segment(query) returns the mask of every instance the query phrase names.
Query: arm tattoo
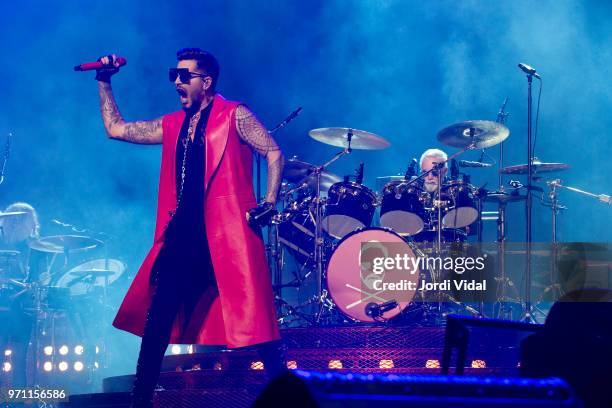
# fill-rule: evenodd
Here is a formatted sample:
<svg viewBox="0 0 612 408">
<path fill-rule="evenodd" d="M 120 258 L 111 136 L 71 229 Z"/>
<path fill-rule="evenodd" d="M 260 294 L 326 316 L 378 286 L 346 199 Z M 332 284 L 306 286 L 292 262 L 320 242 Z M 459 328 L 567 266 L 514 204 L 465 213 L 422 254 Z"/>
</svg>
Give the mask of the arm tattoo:
<svg viewBox="0 0 612 408">
<path fill-rule="evenodd" d="M 113 125 L 119 124 L 124 122 L 124 121 L 119 111 L 112 93 L 111 84 L 99 81 L 99 89 L 100 103 L 102 116 L 107 132 L 109 132 Z"/>
<path fill-rule="evenodd" d="M 113 137 L 129 142 L 142 144 L 155 143 L 161 143 L 154 137 L 161 133 L 162 117 L 151 121 L 138 121 L 126 123 L 120 113 L 114 98 L 110 84 L 99 81 L 99 87 L 100 103 L 102 116 L 107 133 Z M 120 135 L 113 134 L 112 129 L 118 125 L 124 125 Z"/>
<path fill-rule="evenodd" d="M 282 179 L 282 175 L 284 164 L 284 157 L 282 154 L 273 162 L 268 164 L 267 179 L 267 191 L 265 201 L 275 203 Z"/>
<path fill-rule="evenodd" d="M 245 105 L 239 105 L 236 110 L 236 124 L 238 132 L 242 140 L 243 140 L 258 153 L 263 156 L 266 157 L 270 151 L 280 150 L 275 141 L 264 127 L 250 110 Z"/>
<path fill-rule="evenodd" d="M 123 140 L 134 143 L 144 144 L 149 143 L 158 143 L 152 140 L 151 136 L 157 132 L 159 132 L 162 126 L 162 119 L 159 118 L 151 121 L 138 121 L 127 123 L 125 126 L 123 134 Z"/>
</svg>

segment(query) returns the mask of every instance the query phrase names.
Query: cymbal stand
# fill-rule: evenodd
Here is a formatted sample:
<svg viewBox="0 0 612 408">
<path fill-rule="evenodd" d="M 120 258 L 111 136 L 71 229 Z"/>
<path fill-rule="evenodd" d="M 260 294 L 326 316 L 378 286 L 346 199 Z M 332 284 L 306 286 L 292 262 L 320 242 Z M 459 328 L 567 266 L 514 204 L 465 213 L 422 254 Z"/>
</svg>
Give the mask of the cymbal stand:
<svg viewBox="0 0 612 408">
<path fill-rule="evenodd" d="M 350 128 L 347 134 L 347 140 L 348 146 L 343 150 L 339 152 L 323 165 L 316 167 L 313 171 L 317 178 L 316 187 L 315 210 L 315 230 L 314 249 L 316 272 L 316 278 L 317 282 L 316 295 L 320 302 L 320 309 L 317 315 L 316 322 L 319 323 L 322 315 L 323 310 L 327 305 L 326 300 L 328 293 L 324 290 L 323 283 L 324 274 L 323 271 L 323 247 L 324 243 L 322 231 L 322 218 L 321 195 L 321 175 L 324 170 L 333 163 L 342 157 L 352 152 L 351 143 L 353 134 Z"/>
</svg>

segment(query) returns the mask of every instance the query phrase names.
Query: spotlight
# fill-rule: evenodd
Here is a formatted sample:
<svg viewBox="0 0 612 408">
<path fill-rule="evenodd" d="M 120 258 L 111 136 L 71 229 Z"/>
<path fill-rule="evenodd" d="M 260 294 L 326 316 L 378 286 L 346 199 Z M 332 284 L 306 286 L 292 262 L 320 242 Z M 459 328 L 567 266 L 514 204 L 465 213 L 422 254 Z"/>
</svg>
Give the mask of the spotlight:
<svg viewBox="0 0 612 408">
<path fill-rule="evenodd" d="M 44 354 L 48 356 L 52 355 L 53 353 L 53 347 L 51 346 L 45 346 L 43 350 Z"/>
<path fill-rule="evenodd" d="M 188 354 L 192 354 L 194 353 L 194 349 L 193 345 L 189 345 L 187 348 L 187 352 Z"/>
<path fill-rule="evenodd" d="M 3 365 L 2 370 L 5 372 L 10 372 L 12 368 L 12 366 L 10 362 L 4 362 Z"/>
<path fill-rule="evenodd" d="M 95 346 L 95 354 L 99 354 L 100 350 L 99 346 Z"/>
<path fill-rule="evenodd" d="M 427 360 L 425 366 L 427 368 L 433 369 L 436 368 L 440 368 L 440 362 L 439 360 L 435 360 L 431 359 L 433 360 Z"/>
<path fill-rule="evenodd" d="M 255 370 L 263 370 L 264 368 L 264 363 L 261 361 L 252 361 L 250 365 L 250 369 Z"/>
<path fill-rule="evenodd" d="M 178 345 L 173 345 L 171 348 L 171 353 L 175 355 L 180 354 L 181 354 L 181 347 Z"/>
<path fill-rule="evenodd" d="M 74 353 L 77 355 L 82 355 L 84 351 L 84 347 L 81 345 L 76 345 L 74 349 Z"/>
<path fill-rule="evenodd" d="M 49 361 L 45 361 L 43 365 L 43 369 L 45 372 L 49 372 L 53 370 L 53 366 L 51 362 Z"/>
<path fill-rule="evenodd" d="M 74 370 L 78 372 L 82 371 L 84 367 L 84 364 L 80 361 L 76 361 L 73 366 Z"/>
<path fill-rule="evenodd" d="M 382 369 L 390 369 L 394 368 L 394 363 L 392 359 L 381 359 L 379 363 L 379 368 Z"/>
<path fill-rule="evenodd" d="M 328 364 L 328 368 L 333 369 L 341 369 L 343 368 L 343 364 L 341 360 L 330 360 Z"/>
<path fill-rule="evenodd" d="M 6 355 L 7 357 L 12 355 L 12 350 L 10 349 L 6 349 L 4 353 L 5 357 Z"/>
<path fill-rule="evenodd" d="M 216 370 L 222 370 L 223 368 L 222 364 L 220 364 L 222 363 L 217 361 L 214 365 L 213 369 Z"/>
<path fill-rule="evenodd" d="M 94 362 L 94 368 L 97 369 L 99 368 L 99 364 L 96 360 L 96 362 Z"/>
<path fill-rule="evenodd" d="M 58 350 L 60 355 L 67 355 L 69 351 L 69 349 L 67 345 L 62 345 Z"/>
<path fill-rule="evenodd" d="M 297 361 L 293 360 L 289 360 L 291 361 L 287 361 L 287 368 L 290 369 L 296 369 L 298 368 Z"/>
<path fill-rule="evenodd" d="M 483 360 L 476 359 L 471 362 L 471 368 L 486 368 L 486 362 L 487 361 Z"/>
<path fill-rule="evenodd" d="M 68 368 L 68 363 L 65 361 L 63 361 L 58 364 L 58 366 L 59 370 L 63 372 L 67 370 Z"/>
</svg>

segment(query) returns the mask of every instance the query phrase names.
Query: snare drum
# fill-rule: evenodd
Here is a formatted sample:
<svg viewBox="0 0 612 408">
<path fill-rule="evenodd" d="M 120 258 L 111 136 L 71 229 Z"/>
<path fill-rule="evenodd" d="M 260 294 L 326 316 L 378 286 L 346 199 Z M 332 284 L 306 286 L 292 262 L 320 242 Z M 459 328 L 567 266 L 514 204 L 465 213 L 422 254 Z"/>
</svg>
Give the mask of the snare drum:
<svg viewBox="0 0 612 408">
<path fill-rule="evenodd" d="M 469 226 L 478 219 L 478 213 L 474 191 L 474 187 L 460 180 L 456 180 L 445 184 L 442 188 L 442 199 L 447 201 L 448 205 L 442 219 L 444 228 L 461 228 Z"/>
<path fill-rule="evenodd" d="M 417 185 L 402 180 L 389 182 L 384 186 L 382 202 L 380 213 L 380 225 L 393 230 L 401 235 L 410 236 L 417 234 L 423 230 L 425 222 L 425 212 L 424 203 L 430 196 Z"/>
<path fill-rule="evenodd" d="M 325 208 L 325 215 L 322 221 L 322 228 L 330 235 L 335 238 L 340 239 L 349 233 L 361 228 L 370 226 L 372 222 L 376 204 L 376 196 L 370 189 L 360 184 L 346 181 L 333 184 L 328 191 L 328 199 Z"/>
<path fill-rule="evenodd" d="M 370 228 L 350 233 L 342 239 L 331 255 L 326 272 L 326 282 L 329 293 L 336 306 L 348 317 L 356 321 L 365 322 L 371 322 L 376 321 L 365 313 L 366 306 L 371 303 L 380 304 L 394 299 L 400 306 L 385 313 L 383 318 L 390 318 L 399 314 L 404 307 L 410 303 L 416 291 L 402 289 L 390 290 L 381 290 L 384 283 L 399 283 L 406 286 L 410 282 L 417 287 L 420 273 L 418 266 L 414 271 L 410 270 L 386 269 L 382 272 L 375 269 L 376 262 L 374 258 L 395 258 L 398 254 L 401 258 L 405 254 L 412 258 L 416 258 L 410 245 L 398 234 L 383 228 Z"/>
</svg>

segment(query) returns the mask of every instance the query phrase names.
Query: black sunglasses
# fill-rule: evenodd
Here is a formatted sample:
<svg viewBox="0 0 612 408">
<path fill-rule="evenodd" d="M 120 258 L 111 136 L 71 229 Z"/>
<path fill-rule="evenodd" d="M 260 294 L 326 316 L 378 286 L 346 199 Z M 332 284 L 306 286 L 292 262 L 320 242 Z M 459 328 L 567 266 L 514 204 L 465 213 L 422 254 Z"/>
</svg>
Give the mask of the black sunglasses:
<svg viewBox="0 0 612 408">
<path fill-rule="evenodd" d="M 189 71 L 188 68 L 169 68 L 169 81 L 174 83 L 178 76 L 182 84 L 183 83 L 189 83 L 190 79 L 194 77 L 200 77 L 204 78 L 209 76 L 209 75 L 192 72 Z"/>
</svg>

